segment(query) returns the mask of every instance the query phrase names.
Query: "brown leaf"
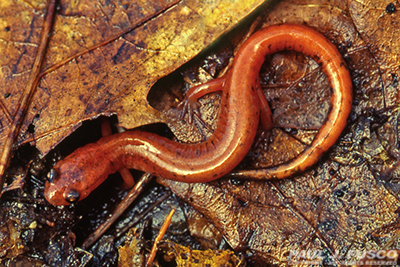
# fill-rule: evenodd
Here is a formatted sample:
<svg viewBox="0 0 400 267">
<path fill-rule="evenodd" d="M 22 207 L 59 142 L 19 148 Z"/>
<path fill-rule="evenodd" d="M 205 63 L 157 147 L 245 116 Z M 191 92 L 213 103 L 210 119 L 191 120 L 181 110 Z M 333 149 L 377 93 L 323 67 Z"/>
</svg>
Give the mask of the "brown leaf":
<svg viewBox="0 0 400 267">
<path fill-rule="evenodd" d="M 265 25 L 287 22 L 307 25 L 321 32 L 337 46 L 347 62 L 354 82 L 354 96 L 353 109 L 348 126 L 339 142 L 314 168 L 300 175 L 281 181 L 259 182 L 252 181 L 222 180 L 208 184 L 187 184 L 158 179 L 162 184 L 168 186 L 174 193 L 203 214 L 219 229 L 229 244 L 237 251 L 245 251 L 252 260 L 264 264 L 287 263 L 292 251 L 319 251 L 324 253 L 320 264 L 342 264 L 346 260 L 353 265 L 358 258 L 351 251 L 365 252 L 366 247 L 373 250 L 399 248 L 392 240 L 397 240 L 399 196 L 400 191 L 399 136 L 398 120 L 400 112 L 393 104 L 398 104 L 398 55 L 399 39 L 394 37 L 397 31 L 398 11 L 388 12 L 389 1 L 349 1 L 349 7 L 344 1 L 280 1 L 265 19 Z M 242 167 L 261 168 L 285 162 L 295 157 L 312 141 L 315 131 L 323 121 L 329 106 L 329 94 L 325 77 L 312 62 L 294 53 L 280 53 L 267 58 L 260 76 L 262 85 L 274 112 L 274 128 L 269 145 L 253 148 Z M 303 256 L 297 264 L 308 258 Z"/>
<path fill-rule="evenodd" d="M 117 114 L 122 127 L 131 128 L 164 120 L 163 115 L 149 106 L 146 99 L 147 93 L 155 82 L 189 60 L 254 9 L 263 1 L 225 1 L 208 2 L 188 1 L 182 2 L 169 0 L 152 2 L 144 1 L 122 3 L 118 1 L 101 4 L 91 1 L 60 1 L 45 62 L 45 70 L 21 130 L 19 144 L 29 141 L 34 141 L 37 148 L 45 154 L 79 126 L 82 121 L 92 119 L 102 115 Z M 12 1 L 4 1 L 3 5 L 12 5 L 13 10 L 21 9 L 26 11 L 30 17 L 26 17 L 26 25 L 20 24 L 14 16 L 6 16 L 4 22 L 6 34 L 4 40 L 0 58 L 3 66 L 3 97 L 3 104 L 10 114 L 14 114 L 14 107 L 19 101 L 21 85 L 25 83 L 29 73 L 29 59 L 34 57 L 38 39 L 31 38 L 40 32 L 41 20 L 31 26 L 30 22 L 41 17 L 32 12 L 32 7 L 20 7 Z M 3 130 L 0 134 L 6 133 L 8 121 L 3 115 Z M 24 35 L 29 36 L 31 40 L 23 39 Z M 4 134 L 0 140 L 4 140 Z"/>
<path fill-rule="evenodd" d="M 372 62 L 362 62 L 362 64 L 369 64 L 378 65 L 375 70 L 379 76 L 379 84 L 372 84 L 368 81 L 368 87 L 362 91 L 375 91 L 377 87 L 383 87 L 385 99 L 378 98 L 377 100 L 371 97 L 370 100 L 373 103 L 377 101 L 381 101 L 380 105 L 385 106 L 399 105 L 399 85 L 398 81 L 400 76 L 400 41 L 398 37 L 400 33 L 400 21 L 398 16 L 400 5 L 389 1 L 364 1 L 360 2 L 354 1 L 349 1 L 349 12 L 353 19 L 362 40 L 365 42 L 364 47 L 371 55 Z M 383 128 L 378 129 L 382 143 L 392 156 L 398 159 L 400 159 L 398 130 L 396 126 L 399 114 L 396 112 L 391 114 L 388 124 Z M 373 93 L 374 98 L 376 93 Z"/>
<path fill-rule="evenodd" d="M 326 251 L 327 257 L 334 262 L 338 260 L 334 258 L 335 252 L 340 251 L 340 256 L 344 257 L 349 249 L 364 249 L 361 245 L 367 242 L 370 234 L 396 218 L 397 200 L 389 193 L 381 188 L 372 175 L 362 175 L 368 172 L 368 167 L 364 164 L 356 168 L 341 168 L 339 172 L 331 171 L 337 169 L 337 163 L 325 164 L 321 168 L 297 178 L 286 180 L 280 183 L 268 182 L 243 182 L 223 180 L 218 183 L 208 184 L 192 184 L 180 183 L 168 180 L 160 181 L 164 185 L 170 187 L 175 194 L 183 199 L 207 217 L 223 234 L 227 242 L 237 251 L 251 250 L 249 255 L 253 261 L 274 263 L 287 262 L 290 251 L 309 250 Z M 357 233 L 351 238 L 347 235 L 351 233 Z M 375 244 L 375 250 L 380 247 Z"/>
<path fill-rule="evenodd" d="M 362 39 L 365 43 L 382 70 L 383 74 L 394 74 L 398 76 L 399 72 L 400 56 L 400 48 L 398 36 L 400 35 L 400 21 L 398 17 L 398 11 L 400 7 L 398 3 L 394 3 L 390 1 L 370 1 L 349 1 L 349 12 Z M 384 75 L 384 80 L 394 78 L 389 76 Z M 376 23 L 371 23 L 372 20 Z M 393 101 L 397 99 L 392 99 Z"/>
</svg>

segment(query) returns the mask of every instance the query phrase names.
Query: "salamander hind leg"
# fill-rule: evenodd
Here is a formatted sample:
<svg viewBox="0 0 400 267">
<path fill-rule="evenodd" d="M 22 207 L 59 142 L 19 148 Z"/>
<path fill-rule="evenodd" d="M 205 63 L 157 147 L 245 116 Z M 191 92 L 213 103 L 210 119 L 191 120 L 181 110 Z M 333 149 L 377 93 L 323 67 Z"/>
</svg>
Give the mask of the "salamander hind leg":
<svg viewBox="0 0 400 267">
<path fill-rule="evenodd" d="M 222 91 L 225 83 L 225 78 L 221 77 L 200 85 L 192 87 L 187 93 L 186 96 L 178 106 L 182 110 L 181 113 L 180 118 L 183 119 L 185 115 L 188 115 L 188 121 L 191 125 L 194 121 L 203 127 L 197 127 L 203 136 L 202 128 L 206 128 L 208 131 L 213 132 L 213 130 L 205 123 L 201 117 L 200 108 L 200 104 L 198 99 L 208 94 L 220 91 Z"/>
</svg>

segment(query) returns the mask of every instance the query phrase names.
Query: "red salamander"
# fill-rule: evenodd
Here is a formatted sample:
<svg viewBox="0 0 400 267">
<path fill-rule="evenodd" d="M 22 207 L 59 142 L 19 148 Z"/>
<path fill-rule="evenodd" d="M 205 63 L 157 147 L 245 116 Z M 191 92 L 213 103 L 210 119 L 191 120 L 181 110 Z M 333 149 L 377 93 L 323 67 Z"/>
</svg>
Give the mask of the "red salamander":
<svg viewBox="0 0 400 267">
<path fill-rule="evenodd" d="M 191 183 L 201 183 L 214 180 L 231 172 L 245 156 L 251 147 L 259 124 L 260 114 L 265 128 L 272 128 L 272 119 L 271 112 L 259 85 L 259 72 L 266 55 L 285 50 L 293 50 L 309 56 L 319 63 L 327 76 L 332 89 L 331 108 L 325 122 L 309 147 L 293 160 L 277 166 L 263 169 L 234 172 L 230 175 L 254 179 L 281 179 L 303 171 L 315 164 L 320 158 L 336 141 L 345 127 L 352 103 L 352 84 L 347 67 L 342 57 L 334 45 L 318 32 L 304 26 L 289 24 L 283 24 L 267 27 L 253 34 L 242 46 L 236 55 L 231 68 L 225 76 L 190 89 L 185 99 L 188 106 L 195 104 L 198 98 L 212 91 L 222 91 L 221 106 L 215 131 L 208 140 L 195 144 L 185 144 L 173 141 L 155 134 L 134 130 L 105 137 L 96 142 L 80 148 L 56 164 L 49 174 L 44 195 L 48 202 L 54 205 L 68 205 L 83 199 L 110 175 L 123 167 L 141 170 L 168 179 Z"/>
</svg>

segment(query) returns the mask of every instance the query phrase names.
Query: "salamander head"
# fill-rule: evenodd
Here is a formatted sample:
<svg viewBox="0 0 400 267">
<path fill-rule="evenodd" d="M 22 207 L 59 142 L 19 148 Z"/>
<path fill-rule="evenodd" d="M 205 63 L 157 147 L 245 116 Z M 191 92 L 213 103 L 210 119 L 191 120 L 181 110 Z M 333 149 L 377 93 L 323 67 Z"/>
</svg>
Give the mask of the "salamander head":
<svg viewBox="0 0 400 267">
<path fill-rule="evenodd" d="M 57 164 L 48 174 L 47 178 L 48 180 L 45 185 L 44 195 L 47 201 L 51 204 L 56 206 L 61 205 L 69 205 L 85 198 L 88 194 L 86 189 L 87 185 L 82 177 L 84 177 L 84 172 L 75 166 L 67 163 L 61 164 L 62 165 Z"/>
<path fill-rule="evenodd" d="M 100 184 L 107 178 L 107 174 L 102 171 L 107 167 L 89 153 L 88 154 L 76 153 L 80 151 L 78 150 L 56 164 L 52 170 L 48 173 L 47 180 L 45 185 L 44 196 L 49 203 L 56 206 L 63 205 L 68 205 L 75 203 L 84 199 Z"/>
</svg>

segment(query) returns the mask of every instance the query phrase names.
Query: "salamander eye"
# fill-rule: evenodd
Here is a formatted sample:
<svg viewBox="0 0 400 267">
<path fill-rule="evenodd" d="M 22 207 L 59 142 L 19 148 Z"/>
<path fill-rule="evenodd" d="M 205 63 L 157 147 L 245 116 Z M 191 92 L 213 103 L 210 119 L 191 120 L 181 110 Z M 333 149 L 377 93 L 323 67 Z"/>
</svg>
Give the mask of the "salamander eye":
<svg viewBox="0 0 400 267">
<path fill-rule="evenodd" d="M 80 193 L 77 191 L 73 189 L 72 189 L 66 194 L 65 199 L 68 203 L 74 204 L 74 203 L 78 202 L 78 201 L 80 197 Z"/>
<path fill-rule="evenodd" d="M 58 172 L 55 169 L 51 169 L 47 175 L 47 180 L 49 183 L 53 183 L 58 177 L 59 176 Z"/>
</svg>

